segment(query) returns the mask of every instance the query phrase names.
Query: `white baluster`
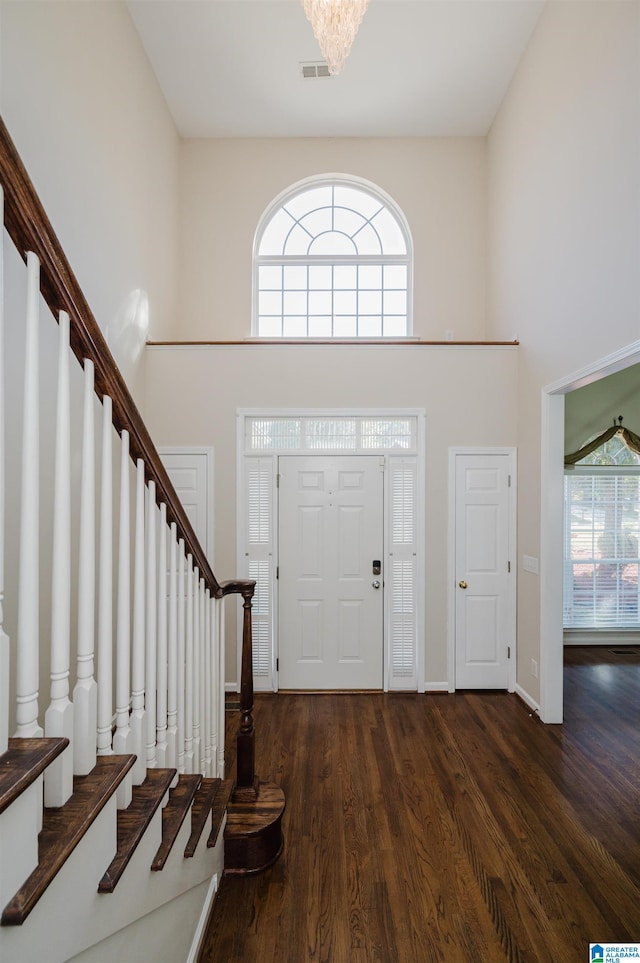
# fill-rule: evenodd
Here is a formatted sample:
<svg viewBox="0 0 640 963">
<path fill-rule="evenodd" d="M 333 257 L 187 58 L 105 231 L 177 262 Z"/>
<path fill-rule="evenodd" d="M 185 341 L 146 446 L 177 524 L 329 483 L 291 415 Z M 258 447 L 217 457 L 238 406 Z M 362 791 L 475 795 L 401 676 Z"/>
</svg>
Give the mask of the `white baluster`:
<svg viewBox="0 0 640 963">
<path fill-rule="evenodd" d="M 205 586 L 204 579 L 200 578 L 200 610 L 199 614 L 200 630 L 200 771 L 202 775 L 206 775 L 207 724 L 206 716 L 206 688 L 205 681 L 207 664 L 206 653 L 207 640 L 206 629 Z"/>
<path fill-rule="evenodd" d="M 212 682 L 211 614 L 210 605 L 210 592 L 206 588 L 204 592 L 204 622 L 205 626 L 204 637 L 204 655 L 205 659 L 204 680 L 204 693 L 205 743 L 204 764 L 205 776 L 212 777 L 212 771 Z"/>
<path fill-rule="evenodd" d="M 179 773 L 185 772 L 185 627 L 185 593 L 186 589 L 185 582 L 185 550 L 184 539 L 180 538 L 178 549 L 177 621 L 177 747 L 178 769 Z"/>
<path fill-rule="evenodd" d="M 177 768 L 177 723 L 178 685 L 178 637 L 177 586 L 177 528 L 174 521 L 170 528 L 169 579 L 168 618 L 168 649 L 167 666 L 168 674 L 167 697 L 167 744 L 166 765 L 171 768 Z"/>
<path fill-rule="evenodd" d="M 18 601 L 16 713 L 17 724 L 16 735 L 22 737 L 40 737 L 44 733 L 38 722 L 39 666 L 39 412 L 39 331 L 39 260 L 31 251 L 27 256 L 27 310 L 26 314 L 22 472 L 22 486 Z"/>
<path fill-rule="evenodd" d="M 167 679 L 168 675 L 167 666 L 167 563 L 166 540 L 167 533 L 166 514 L 166 506 L 163 502 L 160 507 L 160 522 L 158 540 L 158 577 L 157 600 L 157 685 L 156 708 L 156 765 L 161 768 L 167 768 Z"/>
<path fill-rule="evenodd" d="M 63 737 L 73 741 L 73 707 L 69 698 L 70 645 L 71 526 L 70 487 L 70 414 L 69 373 L 70 337 L 69 314 L 61 311 L 59 321 L 58 387 L 56 419 L 56 444 L 54 490 L 51 625 L 51 702 L 45 715 L 45 736 L 50 737 Z M 45 772 L 45 806 L 61 807 L 73 793 L 73 749 L 71 744 Z"/>
<path fill-rule="evenodd" d="M 94 401 L 94 365 L 89 359 L 84 361 L 83 439 L 81 481 L 78 586 L 78 614 L 77 679 L 73 694 L 74 712 L 74 772 L 78 775 L 86 775 L 94 768 L 96 760 L 97 688 L 94 676 L 95 556 L 95 436 L 93 407 Z"/>
<path fill-rule="evenodd" d="M 146 768 L 156 768 L 156 692 L 157 654 L 156 650 L 157 608 L 157 597 L 156 533 L 157 517 L 155 494 L 156 484 L 150 480 L 147 492 L 147 509 L 146 594 L 146 644 L 145 648 L 146 664 L 146 696 L 145 700 L 146 722 Z"/>
<path fill-rule="evenodd" d="M 203 668 L 200 657 L 200 586 L 199 569 L 195 566 L 194 571 L 193 594 L 193 768 L 192 772 L 197 773 L 201 771 L 201 740 L 200 717 L 200 681 Z"/>
<path fill-rule="evenodd" d="M 137 459 L 135 523 L 134 564 L 133 634 L 132 643 L 131 713 L 130 724 L 133 735 L 133 752 L 137 755 L 132 771 L 134 785 L 140 785 L 146 779 L 146 725 L 145 702 L 145 651 L 146 645 L 145 626 L 145 482 L 144 463 L 142 459 Z"/>
<path fill-rule="evenodd" d="M 216 601 L 207 590 L 207 603 L 209 627 L 210 671 L 209 675 L 210 685 L 210 699 L 211 705 L 209 721 L 210 721 L 211 767 L 210 776 L 217 777 L 217 758 L 218 740 L 217 733 L 219 709 L 219 685 L 218 662 L 218 630 Z"/>
<path fill-rule="evenodd" d="M 130 655 L 131 633 L 130 538 L 130 483 L 129 432 L 123 429 L 121 437 L 121 453 L 118 568 L 117 624 L 116 639 L 116 729 L 113 740 L 114 753 L 126 755 L 134 752 L 133 732 L 130 725 Z M 132 798 L 132 774 L 130 769 L 117 791 L 117 804 L 120 809 L 128 808 Z"/>
<path fill-rule="evenodd" d="M 99 755 L 111 754 L 113 671 L 113 641 L 112 628 L 113 606 L 113 569 L 112 452 L 112 399 L 105 395 L 103 400 L 100 518 L 98 622 L 98 694 L 97 749 Z"/>
<path fill-rule="evenodd" d="M 4 355 L 4 284 L 3 245 L 0 243 L 0 754 L 7 750 L 8 742 L 9 712 L 9 638 L 3 626 L 4 575 L 5 487 L 5 378 Z M 4 194 L 0 186 L 0 225 L 4 220 Z"/>
<path fill-rule="evenodd" d="M 193 587 L 194 579 L 192 554 L 188 554 L 187 559 L 187 566 L 186 617 L 186 646 L 185 669 L 185 733 L 184 772 L 189 773 L 194 773 L 193 724 L 193 709 L 194 649 L 193 612 Z"/>
<path fill-rule="evenodd" d="M 218 631 L 218 689 L 219 693 L 218 738 L 218 760 L 217 777 L 224 779 L 225 771 L 226 714 L 225 681 L 226 670 L 225 663 L 225 599 L 220 599 L 216 603 Z"/>
</svg>

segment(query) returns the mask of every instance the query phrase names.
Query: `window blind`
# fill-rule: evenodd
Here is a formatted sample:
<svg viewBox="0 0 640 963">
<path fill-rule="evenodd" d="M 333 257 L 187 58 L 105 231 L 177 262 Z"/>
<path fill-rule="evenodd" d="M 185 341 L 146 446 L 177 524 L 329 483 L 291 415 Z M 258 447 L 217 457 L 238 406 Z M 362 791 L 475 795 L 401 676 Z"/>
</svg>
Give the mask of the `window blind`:
<svg viewBox="0 0 640 963">
<path fill-rule="evenodd" d="M 602 473 L 598 474 L 574 473 L 565 476 L 565 532 L 564 623 L 567 628 L 633 627 L 638 624 L 638 591 L 640 523 L 640 477 L 637 473 L 621 474 Z"/>
</svg>

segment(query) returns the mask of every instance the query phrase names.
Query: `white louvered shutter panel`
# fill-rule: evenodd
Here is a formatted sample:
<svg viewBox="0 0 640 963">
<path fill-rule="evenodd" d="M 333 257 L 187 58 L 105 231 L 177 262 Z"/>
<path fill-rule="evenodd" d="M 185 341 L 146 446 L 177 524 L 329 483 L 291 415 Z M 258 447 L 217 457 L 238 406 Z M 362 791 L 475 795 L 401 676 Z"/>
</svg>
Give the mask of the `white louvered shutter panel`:
<svg viewBox="0 0 640 963">
<path fill-rule="evenodd" d="M 417 649 L 417 533 L 416 529 L 417 511 L 417 467 L 415 459 L 391 458 L 389 465 L 390 501 L 389 540 L 389 564 L 387 569 L 389 612 L 390 650 L 390 689 L 415 689 L 417 685 L 416 653 Z"/>
<path fill-rule="evenodd" d="M 253 665 L 254 684 L 256 689 L 272 690 L 273 618 L 272 605 L 274 572 L 273 567 L 273 528 L 274 462 L 271 458 L 259 459 L 249 458 L 246 463 L 245 482 L 246 515 L 247 523 L 245 557 L 247 577 L 256 581 L 256 587 L 253 599 L 252 616 Z"/>
</svg>

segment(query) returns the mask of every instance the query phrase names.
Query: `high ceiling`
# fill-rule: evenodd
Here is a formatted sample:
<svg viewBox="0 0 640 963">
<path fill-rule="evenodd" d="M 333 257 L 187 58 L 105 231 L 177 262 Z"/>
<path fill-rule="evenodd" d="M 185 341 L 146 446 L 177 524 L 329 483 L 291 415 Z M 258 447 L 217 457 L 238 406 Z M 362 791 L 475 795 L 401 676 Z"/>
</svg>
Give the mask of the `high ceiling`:
<svg viewBox="0 0 640 963">
<path fill-rule="evenodd" d="M 545 0 L 371 0 L 343 72 L 338 77 L 302 80 L 300 63 L 321 61 L 319 49 L 299 0 L 128 0 L 129 9 L 178 129 L 183 137 L 288 137 L 483 136 L 488 131 L 536 25 Z"/>
</svg>

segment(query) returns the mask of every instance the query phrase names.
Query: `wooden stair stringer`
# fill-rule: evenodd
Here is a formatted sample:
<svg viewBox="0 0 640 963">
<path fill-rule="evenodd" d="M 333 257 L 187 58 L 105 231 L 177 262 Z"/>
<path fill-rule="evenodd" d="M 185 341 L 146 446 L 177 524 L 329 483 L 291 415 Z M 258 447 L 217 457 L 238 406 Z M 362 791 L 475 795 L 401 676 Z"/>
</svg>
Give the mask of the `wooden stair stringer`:
<svg viewBox="0 0 640 963">
<path fill-rule="evenodd" d="M 159 871 L 163 869 L 182 825 L 192 805 L 195 795 L 203 777 L 199 774 L 181 774 L 177 784 L 170 792 L 168 802 L 162 813 L 162 842 L 151 864 L 151 871 Z"/>
<path fill-rule="evenodd" d="M 66 805 L 56 809 L 45 808 L 42 828 L 38 841 L 38 865 L 5 908 L 2 914 L 2 926 L 22 924 L 118 787 L 135 761 L 135 756 L 111 756 L 98 756 L 94 769 L 88 775 L 74 778 L 74 792 Z"/>
<path fill-rule="evenodd" d="M 176 773 L 176 769 L 149 769 L 143 783 L 133 788 L 133 799 L 128 809 L 118 811 L 117 840 L 117 850 L 114 858 L 98 884 L 98 893 L 112 893 L 131 859 L 152 818 L 170 787 Z"/>
</svg>

